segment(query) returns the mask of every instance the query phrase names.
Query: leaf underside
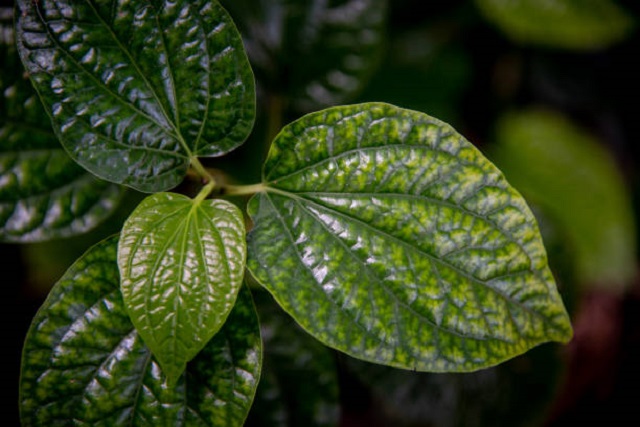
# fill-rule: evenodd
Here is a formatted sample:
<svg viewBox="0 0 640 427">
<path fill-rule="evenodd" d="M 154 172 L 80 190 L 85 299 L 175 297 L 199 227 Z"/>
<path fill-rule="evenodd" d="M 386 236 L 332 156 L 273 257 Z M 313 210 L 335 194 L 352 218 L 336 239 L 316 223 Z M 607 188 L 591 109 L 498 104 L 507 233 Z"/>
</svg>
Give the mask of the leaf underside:
<svg viewBox="0 0 640 427">
<path fill-rule="evenodd" d="M 118 262 L 122 278 L 121 290 L 133 324 L 171 379 L 177 379 L 185 368 L 186 363 L 196 355 L 222 326 L 234 304 L 244 276 L 246 252 L 244 221 L 241 212 L 231 203 L 221 200 L 194 201 L 185 196 L 171 193 L 159 193 L 148 197 L 138 206 L 123 226 L 118 253 Z"/>
<path fill-rule="evenodd" d="M 573 332 L 550 271 L 536 222 L 521 196 L 507 183 L 500 172 L 451 127 L 424 114 L 384 104 L 375 103 L 333 108 L 308 115 L 284 128 L 274 142 L 263 170 L 267 190 L 251 199 L 248 210 L 255 224 L 248 238 L 248 268 L 304 329 L 329 346 L 366 360 L 419 371 L 469 371 L 497 364 L 547 340 L 568 342 Z"/>
<path fill-rule="evenodd" d="M 253 399 L 261 368 L 261 343 L 257 316 L 248 289 L 242 291 L 227 323 L 188 367 L 186 372 L 174 387 L 170 387 L 158 363 L 133 328 L 120 295 L 118 269 L 116 261 L 117 239 L 111 238 L 92 248 L 72 266 L 54 288 L 35 318 L 26 339 L 23 355 L 20 390 L 21 417 L 23 426 L 111 425 L 126 426 L 241 426 Z"/>
<path fill-rule="evenodd" d="M 84 0 L 71 2 L 58 0 L 18 0 L 16 12 L 16 24 L 20 54 L 34 84 L 47 108 L 57 134 L 72 158 L 93 173 L 107 180 L 148 192 L 162 191 L 175 186 L 183 179 L 192 156 L 219 156 L 240 145 L 251 131 L 255 112 L 255 92 L 252 72 L 243 49 L 241 38 L 229 16 L 215 0 L 146 0 L 135 2 L 116 2 L 104 0 Z"/>
<path fill-rule="evenodd" d="M 0 8 L 0 117 L 0 240 L 7 242 L 33 242 L 79 234 L 90 230 L 112 213 L 117 206 L 122 194 L 122 188 L 96 179 L 72 161 L 61 146 L 49 124 L 49 120 L 36 94 L 24 73 L 15 45 L 12 23 L 13 11 L 7 8 Z"/>
</svg>

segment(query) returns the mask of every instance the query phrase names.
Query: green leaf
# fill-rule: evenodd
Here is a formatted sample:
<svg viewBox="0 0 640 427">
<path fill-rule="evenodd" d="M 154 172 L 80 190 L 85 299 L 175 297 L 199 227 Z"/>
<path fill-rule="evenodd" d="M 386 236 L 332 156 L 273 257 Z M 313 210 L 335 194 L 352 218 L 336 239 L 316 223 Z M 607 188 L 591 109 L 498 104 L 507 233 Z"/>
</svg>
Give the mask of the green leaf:
<svg viewBox="0 0 640 427">
<path fill-rule="evenodd" d="M 33 242 L 79 234 L 92 229 L 113 212 L 119 203 L 123 189 L 115 185 L 100 181 L 75 164 L 64 151 L 48 123 L 48 118 L 22 67 L 15 45 L 12 23 L 13 9 L 0 8 L 0 108 L 0 240 L 8 242 Z"/>
<path fill-rule="evenodd" d="M 229 202 L 221 200 L 194 200 L 182 195 L 170 193 L 159 193 L 148 197 L 138 206 L 123 226 L 118 253 L 118 262 L 122 279 L 121 287 L 126 307 L 137 330 L 160 363 L 169 379 L 177 379 L 184 369 L 187 362 L 197 354 L 223 325 L 232 307 L 243 280 L 246 251 L 244 220 L 239 209 Z"/>
<path fill-rule="evenodd" d="M 175 387 L 170 387 L 160 367 L 131 324 L 121 297 L 116 259 L 117 239 L 111 238 L 92 248 L 72 266 L 56 285 L 34 319 L 24 346 L 20 388 L 20 407 L 23 426 L 60 426 L 75 425 L 118 426 L 241 426 L 253 399 L 261 368 L 261 344 L 256 313 L 248 289 L 242 291 L 227 323 L 190 365 Z"/>
<path fill-rule="evenodd" d="M 261 379 L 252 408 L 245 424 L 246 427 L 288 427 L 324 427 L 337 426 L 339 421 L 338 385 L 337 368 L 333 352 L 305 333 L 275 303 L 266 291 L 254 292 L 254 296 L 260 317 L 260 321 L 264 343 L 264 360 Z"/>
<path fill-rule="evenodd" d="M 246 47 L 258 80 L 270 94 L 283 97 L 298 110 L 308 111 L 349 101 L 361 91 L 379 61 L 384 41 L 387 0 L 346 0 L 335 2 L 322 0 L 222 0 L 235 19 L 244 37 Z"/>
<path fill-rule="evenodd" d="M 219 156 L 235 148 L 245 140 L 253 124 L 255 109 L 255 95 L 253 75 L 244 52 L 240 36 L 226 11 L 214 0 L 149 0 L 122 2 L 103 0 L 84 0 L 72 2 L 19 0 L 16 15 L 18 41 L 21 57 L 52 119 L 56 133 L 73 159 L 98 176 L 148 192 L 166 190 L 181 182 L 193 156 Z"/>
<path fill-rule="evenodd" d="M 494 365 L 549 340 L 567 342 L 572 334 L 569 319 L 556 288 L 534 217 L 521 197 L 505 180 L 500 172 L 451 127 L 424 114 L 384 104 L 373 103 L 334 108 L 308 115 L 284 128 L 274 142 L 264 167 L 265 191 L 252 198 L 248 208 L 255 224 L 248 241 L 248 268 L 304 329 L 326 344 L 358 358 L 398 367 L 426 371 L 468 371 Z"/>
<path fill-rule="evenodd" d="M 506 115 L 498 122 L 497 135 L 498 146 L 495 151 L 496 162 L 502 167 L 508 177 L 523 193 L 526 197 L 541 208 L 564 231 L 575 256 L 577 278 L 582 283 L 620 289 L 630 284 L 636 270 L 636 251 L 634 214 L 627 188 L 616 164 L 608 151 L 588 132 L 579 128 L 557 113 L 536 108 Z"/>
<path fill-rule="evenodd" d="M 476 4 L 486 18 L 514 40 L 522 43 L 577 50 L 601 49 L 619 41 L 629 34 L 634 26 L 632 18 L 612 0 L 560 0 L 548 1 L 543 4 L 538 0 L 476 0 Z"/>
</svg>

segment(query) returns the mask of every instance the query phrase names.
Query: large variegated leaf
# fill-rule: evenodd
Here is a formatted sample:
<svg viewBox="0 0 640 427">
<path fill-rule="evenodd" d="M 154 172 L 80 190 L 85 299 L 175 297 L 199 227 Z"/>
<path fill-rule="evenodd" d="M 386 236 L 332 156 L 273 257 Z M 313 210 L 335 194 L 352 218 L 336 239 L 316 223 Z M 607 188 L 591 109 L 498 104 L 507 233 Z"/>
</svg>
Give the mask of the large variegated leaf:
<svg viewBox="0 0 640 427">
<path fill-rule="evenodd" d="M 0 118 L 0 240 L 12 242 L 30 242 L 68 236 L 85 232 L 95 226 L 116 209 L 123 189 L 115 185 L 100 181 L 74 163 L 65 152 L 49 124 L 49 120 L 23 69 L 16 49 L 12 25 L 13 11 L 8 8 L 0 8 Z"/>
<path fill-rule="evenodd" d="M 22 59 L 50 115 L 57 134 L 70 155 L 88 170 L 105 179 L 150 192 L 171 188 L 182 180 L 192 157 L 221 155 L 240 145 L 251 130 L 254 118 L 255 98 L 253 76 L 243 49 L 241 38 L 230 18 L 216 0 L 149 0 L 131 1 L 89 0 L 19 0 L 16 15 L 18 42 Z"/>
<path fill-rule="evenodd" d="M 237 303 L 224 327 L 191 364 L 174 387 L 170 386 L 162 370 L 131 324 L 121 297 L 116 259 L 117 239 L 111 238 L 92 248 L 72 266 L 56 285 L 36 316 L 26 339 L 23 355 L 20 389 L 21 418 L 23 427 L 83 425 L 110 426 L 220 426 L 241 426 L 252 402 L 260 373 L 261 361 L 261 343 L 257 318 L 251 297 L 246 289 L 240 293 Z"/>
<path fill-rule="evenodd" d="M 185 368 L 187 362 L 193 358 L 222 326 L 234 304 L 244 276 L 246 250 L 244 220 L 238 208 L 223 200 L 194 200 L 182 195 L 170 193 L 159 193 L 146 198 L 131 215 L 123 227 L 119 244 L 118 261 L 122 278 L 121 287 L 125 304 L 137 330 L 160 363 L 170 379 L 176 380 Z"/>
<path fill-rule="evenodd" d="M 284 128 L 272 145 L 264 170 L 265 189 L 250 201 L 249 212 L 255 223 L 248 242 L 248 265 L 253 274 L 303 327 L 321 341 L 360 359 L 423 371 L 467 371 L 493 365 L 549 340 L 565 342 L 572 336 L 570 322 L 547 264 L 545 250 L 534 218 L 521 196 L 508 184 L 500 172 L 451 127 L 424 114 L 376 103 L 334 108 L 308 115 Z"/>
</svg>

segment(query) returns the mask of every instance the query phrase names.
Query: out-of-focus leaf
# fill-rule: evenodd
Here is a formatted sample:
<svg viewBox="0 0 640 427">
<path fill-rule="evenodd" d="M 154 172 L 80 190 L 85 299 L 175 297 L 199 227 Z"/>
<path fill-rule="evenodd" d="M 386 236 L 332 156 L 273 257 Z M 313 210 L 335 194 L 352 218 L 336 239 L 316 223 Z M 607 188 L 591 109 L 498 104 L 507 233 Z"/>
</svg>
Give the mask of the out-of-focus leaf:
<svg viewBox="0 0 640 427">
<path fill-rule="evenodd" d="M 333 353 L 327 348 L 301 330 L 297 324 L 278 307 L 266 292 L 255 292 L 255 299 L 260 315 L 262 335 L 264 342 L 264 360 L 261 380 L 252 409 L 245 425 L 249 427 L 292 427 L 303 426 L 307 427 L 336 426 L 339 418 L 337 369 Z"/>
<path fill-rule="evenodd" d="M 586 50 L 604 48 L 624 38 L 634 26 L 631 17 L 613 1 L 608 0 L 476 0 L 476 4 L 486 18 L 514 40 L 524 43 L 579 50 Z"/>
<path fill-rule="evenodd" d="M 138 206 L 123 226 L 118 253 L 118 262 L 122 279 L 121 288 L 125 304 L 135 327 L 162 366 L 163 370 L 171 380 L 176 380 L 185 368 L 187 362 L 193 358 L 222 326 L 233 306 L 244 277 L 246 250 L 244 220 L 242 214 L 236 206 L 224 200 L 193 200 L 183 195 L 171 193 L 159 193 L 148 197 Z"/>
<path fill-rule="evenodd" d="M 30 242 L 46 240 L 83 233 L 93 228 L 114 211 L 124 191 L 121 187 L 98 180 L 73 162 L 61 146 L 49 124 L 49 120 L 25 73 L 16 50 L 12 25 L 13 9 L 0 8 L 0 118 L 0 240 L 8 242 Z"/>
<path fill-rule="evenodd" d="M 503 170 L 511 182 L 532 202 L 540 206 L 564 231 L 575 254 L 577 278 L 583 283 L 604 285 L 613 289 L 628 285 L 635 272 L 635 227 L 630 199 L 624 182 L 613 159 L 591 134 L 579 128 L 557 113 L 549 111 L 532 109 L 506 115 L 500 120 L 497 130 L 498 145 L 495 151 L 495 161 Z"/>
<path fill-rule="evenodd" d="M 545 345 L 498 366 L 472 373 L 458 374 L 439 374 L 411 372 L 368 363 L 349 358 L 346 364 L 356 377 L 373 392 L 375 409 L 382 425 L 391 425 L 399 427 L 418 426 L 459 427 L 479 427 L 492 426 L 533 427 L 542 425 L 556 394 L 563 372 L 562 360 L 556 348 Z"/>
<path fill-rule="evenodd" d="M 262 349 L 257 316 L 248 290 L 241 291 L 236 305 L 224 327 L 189 366 L 174 388 L 170 386 L 160 367 L 131 324 L 120 293 L 118 269 L 116 261 L 117 238 L 110 238 L 92 248 L 72 266 L 56 285 L 35 318 L 26 339 L 23 355 L 20 390 L 21 417 L 23 426 L 57 426 L 80 425 L 121 426 L 241 426 L 252 402 L 260 373 Z"/>
<path fill-rule="evenodd" d="M 549 269 L 536 222 L 522 197 L 508 184 L 499 170 L 450 126 L 428 115 L 383 104 L 371 103 L 329 109 L 306 116 L 284 128 L 273 143 L 264 168 L 265 189 L 250 201 L 248 210 L 255 224 L 248 238 L 248 268 L 282 306 L 307 331 L 326 344 L 360 359 L 421 371 L 468 371 L 494 365 L 547 341 L 567 342 L 572 336 L 571 325 Z"/>
<path fill-rule="evenodd" d="M 222 0 L 236 21 L 245 39 L 245 45 L 259 82 L 267 92 L 284 98 L 297 110 L 305 112 L 349 101 L 361 90 L 378 62 L 383 45 L 387 0 Z"/>
<path fill-rule="evenodd" d="M 216 0 L 154 0 L 119 2 L 107 0 L 83 0 L 70 2 L 19 0 L 16 15 L 17 40 L 22 59 L 53 121 L 54 129 L 70 155 L 84 167 L 102 178 L 148 192 L 167 190 L 181 182 L 192 158 L 196 156 L 219 156 L 235 148 L 243 142 L 252 128 L 255 111 L 255 94 L 253 76 L 238 32 L 229 16 Z"/>
</svg>

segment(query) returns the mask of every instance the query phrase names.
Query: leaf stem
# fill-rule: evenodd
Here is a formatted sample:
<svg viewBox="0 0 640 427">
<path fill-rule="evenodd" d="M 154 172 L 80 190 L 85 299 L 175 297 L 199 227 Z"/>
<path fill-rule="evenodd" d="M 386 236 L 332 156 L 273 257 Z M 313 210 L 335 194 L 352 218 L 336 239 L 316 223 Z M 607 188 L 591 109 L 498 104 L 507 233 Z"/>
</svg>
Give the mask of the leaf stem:
<svg viewBox="0 0 640 427">
<path fill-rule="evenodd" d="M 198 205 L 211 194 L 215 186 L 215 182 L 213 179 L 207 183 L 200 191 L 194 200 L 194 206 Z"/>
<path fill-rule="evenodd" d="M 257 183 L 259 184 L 247 185 L 242 185 L 238 186 L 234 185 L 227 185 L 222 188 L 223 194 L 237 196 L 254 194 L 258 192 L 263 192 L 269 190 L 265 183 Z"/>
<path fill-rule="evenodd" d="M 204 183 L 209 183 L 207 184 L 213 183 L 215 187 L 215 180 L 211 174 L 210 174 L 195 155 L 190 157 L 191 166 Z"/>
</svg>

